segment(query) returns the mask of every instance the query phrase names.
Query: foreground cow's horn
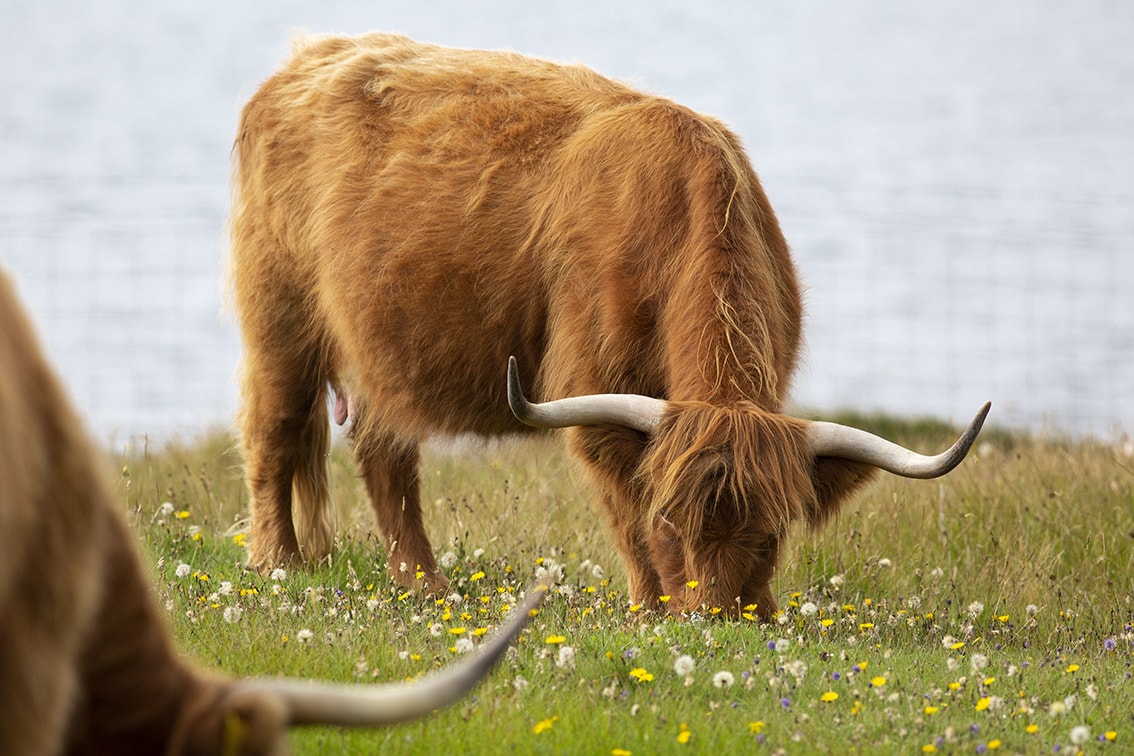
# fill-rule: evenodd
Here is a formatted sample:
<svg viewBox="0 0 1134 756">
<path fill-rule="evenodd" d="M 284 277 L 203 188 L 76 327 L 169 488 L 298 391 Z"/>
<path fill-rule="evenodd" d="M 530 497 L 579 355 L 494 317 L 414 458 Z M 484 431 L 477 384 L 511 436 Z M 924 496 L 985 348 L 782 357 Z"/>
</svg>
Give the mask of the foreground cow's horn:
<svg viewBox="0 0 1134 756">
<path fill-rule="evenodd" d="M 282 703 L 287 723 L 292 725 L 379 726 L 397 723 L 427 715 L 459 700 L 482 679 L 520 633 L 531 613 L 551 587 L 543 582 L 530 590 L 525 601 L 514 609 L 507 623 L 471 657 L 442 671 L 429 675 L 417 682 L 375 685 L 338 685 L 287 680 L 262 679 L 250 680 L 238 684 L 233 695 L 273 695 Z"/>
<path fill-rule="evenodd" d="M 809 443 L 813 455 L 839 458 L 871 464 L 884 470 L 904 477 L 925 479 L 942 476 L 957 466 L 962 460 L 975 440 L 991 407 L 991 402 L 986 402 L 961 436 L 947 451 L 935 456 L 921 455 L 860 429 L 829 422 L 812 422 L 809 426 Z"/>
<path fill-rule="evenodd" d="M 610 424 L 625 426 L 650 434 L 656 430 L 666 410 L 666 402 L 659 399 L 633 394 L 596 394 L 562 399 L 536 404 L 531 403 L 524 397 L 519 380 L 517 363 L 515 357 L 510 357 L 508 371 L 508 399 L 511 410 L 520 421 L 531 426 L 543 428 L 559 428 L 586 425 Z"/>
</svg>

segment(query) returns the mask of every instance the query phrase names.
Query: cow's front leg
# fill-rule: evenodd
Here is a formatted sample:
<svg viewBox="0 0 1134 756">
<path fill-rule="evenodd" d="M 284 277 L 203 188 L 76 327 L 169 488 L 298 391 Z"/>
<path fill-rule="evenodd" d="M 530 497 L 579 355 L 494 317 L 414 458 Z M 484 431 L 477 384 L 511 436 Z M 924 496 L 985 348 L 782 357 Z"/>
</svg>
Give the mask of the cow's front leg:
<svg viewBox="0 0 1134 756">
<path fill-rule="evenodd" d="M 630 602 L 657 609 L 662 591 L 661 582 L 653 561 L 648 536 L 648 523 L 644 521 L 649 508 L 642 497 L 641 487 L 635 482 L 638 465 L 647 443 L 645 435 L 632 429 L 610 426 L 573 428 L 570 435 L 571 448 L 585 464 L 596 487 L 627 575 Z"/>
<path fill-rule="evenodd" d="M 389 439 L 368 439 L 355 440 L 355 452 L 387 551 L 390 569 L 395 580 L 402 585 L 423 588 L 434 594 L 444 593 L 450 582 L 439 569 L 424 527 L 420 503 L 419 468 L 419 453 L 417 445 L 400 444 Z"/>
</svg>

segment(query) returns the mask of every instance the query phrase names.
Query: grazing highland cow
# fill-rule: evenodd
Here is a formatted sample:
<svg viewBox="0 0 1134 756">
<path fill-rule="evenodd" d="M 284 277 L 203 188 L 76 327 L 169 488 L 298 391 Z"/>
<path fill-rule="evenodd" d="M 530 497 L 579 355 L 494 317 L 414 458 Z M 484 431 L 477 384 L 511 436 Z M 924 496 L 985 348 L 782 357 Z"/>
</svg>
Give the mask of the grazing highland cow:
<svg viewBox="0 0 1134 756">
<path fill-rule="evenodd" d="M 50 754 L 278 754 L 287 752 L 286 727 L 300 724 L 381 725 L 423 716 L 462 697 L 491 667 L 518 632 L 544 591 L 535 589 L 498 636 L 467 661 L 412 685 L 338 686 L 274 679 L 231 681 L 197 672 L 174 652 L 133 549 L 125 522 L 112 505 L 94 452 L 36 342 L 6 278 L 0 274 L 0 619 L 0 751 L 11 756 Z"/>
<path fill-rule="evenodd" d="M 618 393 L 615 410 L 570 404 L 531 409 L 513 391 L 522 420 L 548 426 L 573 425 L 569 443 L 591 473 L 628 571 L 631 597 L 655 606 L 658 594 L 672 594 L 674 611 L 756 604 L 764 618 L 776 609 L 769 585 L 782 541 L 794 519 L 819 524 L 878 467 L 914 477 L 943 475 L 963 457 L 984 415 L 946 456 L 925 459 L 855 431 L 780 415 L 800 347 L 801 304 L 795 270 L 773 211 L 737 139 L 722 124 L 666 100 L 635 91 L 587 70 L 504 53 L 448 49 L 376 33 L 365 37 L 301 39 L 290 61 L 261 87 L 244 109 L 237 139 L 231 270 L 245 348 L 242 430 L 253 516 L 250 562 L 260 566 L 323 556 L 331 546 L 325 467 L 328 442 L 327 385 L 335 389 L 335 420 L 351 419 L 355 452 L 397 579 L 438 591 L 446 586 L 423 527 L 418 488 L 419 442 L 432 434 L 510 434 L 522 429 L 509 411 L 503 369 L 510 354 L 541 397 Z"/>
</svg>

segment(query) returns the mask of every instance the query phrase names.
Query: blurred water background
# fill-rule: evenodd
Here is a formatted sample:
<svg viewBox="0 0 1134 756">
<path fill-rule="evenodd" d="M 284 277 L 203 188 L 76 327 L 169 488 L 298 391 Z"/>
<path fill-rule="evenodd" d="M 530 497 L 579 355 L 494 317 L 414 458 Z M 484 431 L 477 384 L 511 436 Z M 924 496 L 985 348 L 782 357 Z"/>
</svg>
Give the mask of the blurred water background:
<svg viewBox="0 0 1134 756">
<path fill-rule="evenodd" d="M 849 408 L 966 420 L 985 398 L 994 400 L 994 422 L 1051 433 L 1116 437 L 1134 430 L 1134 49 L 1134 4 L 1113 0 L 966 0 L 927 4 L 887 0 L 841 3 L 792 0 L 704 2 L 590 0 L 411 3 L 202 0 L 155 3 L 138 0 L 0 0 L 0 261 L 13 274 L 52 356 L 96 432 L 105 439 L 167 438 L 231 424 L 237 403 L 238 336 L 221 303 L 229 159 L 240 106 L 284 58 L 293 32 L 396 31 L 452 46 L 502 48 L 585 65 L 723 119 L 741 136 L 785 229 L 808 290 L 807 355 L 793 392 L 797 406 L 822 411 Z"/>
</svg>

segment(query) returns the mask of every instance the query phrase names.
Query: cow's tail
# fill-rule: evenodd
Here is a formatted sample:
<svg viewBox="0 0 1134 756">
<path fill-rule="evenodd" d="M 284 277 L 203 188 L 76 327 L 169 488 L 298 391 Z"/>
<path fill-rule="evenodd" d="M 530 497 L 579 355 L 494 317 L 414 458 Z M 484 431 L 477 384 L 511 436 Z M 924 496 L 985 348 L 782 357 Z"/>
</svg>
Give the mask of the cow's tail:
<svg viewBox="0 0 1134 756">
<path fill-rule="evenodd" d="M 332 552 L 335 525 L 335 514 L 330 504 L 327 467 L 331 439 L 329 421 L 325 398 L 321 396 L 312 409 L 307 429 L 305 443 L 299 445 L 293 480 L 293 516 L 298 540 L 305 561 L 320 561 Z"/>
</svg>

